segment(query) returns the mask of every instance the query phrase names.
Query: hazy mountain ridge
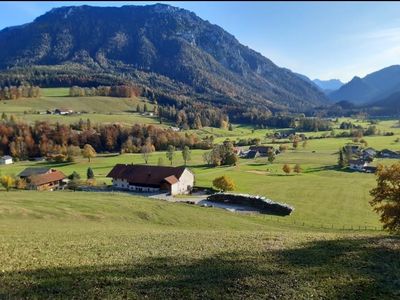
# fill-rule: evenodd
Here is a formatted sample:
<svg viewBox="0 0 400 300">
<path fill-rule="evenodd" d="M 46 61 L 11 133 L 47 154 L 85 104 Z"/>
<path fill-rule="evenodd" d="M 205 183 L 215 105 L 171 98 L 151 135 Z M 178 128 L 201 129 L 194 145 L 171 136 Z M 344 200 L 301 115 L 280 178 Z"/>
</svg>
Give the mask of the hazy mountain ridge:
<svg viewBox="0 0 400 300">
<path fill-rule="evenodd" d="M 0 31 L 0 69 L 26 68 L 28 66 L 34 71 L 40 66 L 50 66 L 64 70 L 67 76 L 72 69 L 81 66 L 87 74 L 94 72 L 108 74 L 115 74 L 155 89 L 162 89 L 166 92 L 201 100 L 239 103 L 265 107 L 271 109 L 285 109 L 300 110 L 328 103 L 326 97 L 312 84 L 300 78 L 289 70 L 277 66 L 271 61 L 255 51 L 239 43 L 236 38 L 219 27 L 201 19 L 189 11 L 166 5 L 158 4 L 149 6 L 94 7 L 86 6 L 57 8 L 37 18 L 34 22 L 20 26 L 11 27 Z"/>
<path fill-rule="evenodd" d="M 361 78 L 356 76 L 349 82 L 336 91 L 330 93 L 329 97 L 333 100 L 337 101 L 346 100 L 358 104 L 365 104 L 375 102 L 390 96 L 390 95 L 400 91 L 400 65 L 394 65 L 369 74 L 363 78 Z"/>
<path fill-rule="evenodd" d="M 313 82 L 315 84 L 323 91 L 326 93 L 324 94 L 328 94 L 340 88 L 344 83 L 337 79 L 324 80 L 314 79 Z"/>
</svg>

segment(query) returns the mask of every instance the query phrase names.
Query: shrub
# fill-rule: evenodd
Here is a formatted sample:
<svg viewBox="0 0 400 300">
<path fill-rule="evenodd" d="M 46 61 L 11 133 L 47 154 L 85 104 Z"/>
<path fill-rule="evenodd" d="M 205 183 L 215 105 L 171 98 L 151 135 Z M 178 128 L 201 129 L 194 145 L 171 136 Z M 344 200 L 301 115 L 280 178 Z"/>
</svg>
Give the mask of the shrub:
<svg viewBox="0 0 400 300">
<path fill-rule="evenodd" d="M 8 191 L 13 187 L 15 186 L 15 180 L 12 176 L 6 175 L 0 177 L 0 184 Z"/>
<path fill-rule="evenodd" d="M 20 178 L 16 180 L 16 188 L 19 189 L 26 189 L 27 187 L 27 183 L 25 179 L 22 179 Z"/>
<path fill-rule="evenodd" d="M 232 179 L 226 176 L 220 176 L 222 177 L 218 177 L 213 180 L 213 186 L 223 191 L 230 191 L 235 189 L 235 184 Z"/>
<path fill-rule="evenodd" d="M 298 164 L 297 163 L 294 167 L 293 171 L 298 174 L 302 172 L 302 169 L 300 165 Z"/>
<path fill-rule="evenodd" d="M 291 167 L 287 164 L 285 164 L 282 168 L 282 169 L 285 173 L 286 175 L 290 174 L 292 170 L 291 171 Z"/>
</svg>

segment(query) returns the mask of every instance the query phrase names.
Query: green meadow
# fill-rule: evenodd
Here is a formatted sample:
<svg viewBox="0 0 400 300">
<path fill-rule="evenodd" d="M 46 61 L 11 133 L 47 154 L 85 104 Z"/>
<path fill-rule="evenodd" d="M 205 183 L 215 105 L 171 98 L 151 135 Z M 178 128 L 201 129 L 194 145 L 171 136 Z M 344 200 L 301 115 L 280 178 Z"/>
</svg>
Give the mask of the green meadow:
<svg viewBox="0 0 400 300">
<path fill-rule="evenodd" d="M 52 88 L 50 89 L 42 89 L 42 97 L 35 99 L 20 99 L 13 101 L 0 101 L 0 111 L 10 115 L 12 114 L 19 120 L 27 122 L 43 121 L 47 121 L 54 125 L 56 122 L 68 124 L 75 123 L 81 119 L 85 120 L 89 118 L 93 124 L 100 123 L 121 123 L 126 125 L 139 124 L 155 124 L 159 125 L 159 120 L 155 117 L 143 116 L 135 111 L 138 104 L 142 106 L 146 103 L 149 110 L 153 110 L 153 105 L 142 98 L 125 98 L 103 97 L 69 97 L 69 88 Z M 66 109 L 70 109 L 76 112 L 81 112 L 81 114 L 76 114 L 65 116 L 45 114 L 39 114 L 57 108 Z"/>
<path fill-rule="evenodd" d="M 400 297 L 400 239 L 382 231 L 378 216 L 371 210 L 369 192 L 376 184 L 375 175 L 337 169 L 338 149 L 352 140 L 348 138 L 309 139 L 306 146 L 293 150 L 289 141 L 285 141 L 290 149 L 278 155 L 271 165 L 266 158 L 240 159 L 236 166 L 209 168 L 201 158 L 205 150 L 193 150 L 187 166 L 196 174 L 196 186 L 211 187 L 214 178 L 223 175 L 231 177 L 236 184 L 236 191 L 264 196 L 278 202 L 286 203 L 296 208 L 290 216 L 280 217 L 267 215 L 234 213 L 218 208 L 208 208 L 182 203 L 174 203 L 116 192 L 80 192 L 64 191 L 48 192 L 0 190 L 0 299 L 128 298 L 146 299 L 244 299 L 395 299 Z M 43 98 L 0 102 L 0 110 L 29 122 L 44 120 L 69 123 L 88 118 L 93 122 L 119 122 L 130 125 L 135 123 L 158 124 L 157 119 L 130 112 L 144 99 L 127 99 L 104 97 L 68 97 L 68 89 L 44 89 Z M 16 175 L 26 167 L 41 166 L 56 168 L 68 175 L 75 171 L 85 180 L 87 168 L 92 167 L 98 185 L 111 184 L 106 175 L 116 163 L 145 163 L 142 154 L 99 154 L 91 162 L 79 156 L 73 163 L 56 164 L 45 162 L 23 161 L 0 167 L 0 174 Z M 258 137 L 264 145 L 274 142 L 266 136 L 276 129 L 261 129 L 235 124 L 232 131 L 214 128 L 190 130 L 202 137 L 213 135 L 216 142 Z M 381 132 L 394 132 L 393 136 L 376 135 L 364 137 L 370 146 L 380 150 L 385 148 L 400 151 L 398 120 L 384 120 L 376 125 Z M 35 112 L 58 107 L 89 112 L 75 116 L 40 115 Z M 300 174 L 284 175 L 283 164 L 300 165 L 304 171 Z M 169 166 L 165 152 L 153 152 L 148 164 L 157 164 L 160 158 Z M 184 165 L 180 151 L 176 151 L 172 165 L 177 166 Z M 398 161 L 391 159 L 378 159 L 373 163 L 391 164 Z M 305 132 L 306 136 L 318 137 L 327 132 Z M 369 122 L 361 120 L 350 120 L 367 128 Z M 335 132 L 340 132 L 339 125 L 345 118 L 335 124 Z"/>
<path fill-rule="evenodd" d="M 399 297 L 400 239 L 377 232 L 341 231 L 328 229 L 308 228 L 276 222 L 263 215 L 241 215 L 214 208 L 204 208 L 188 204 L 172 203 L 117 193 L 53 192 L 29 192 L 14 191 L 7 193 L 3 191 L 0 203 L 0 298 L 22 299 L 50 298 L 55 299 L 73 298 L 86 299 L 91 298 L 208 299 L 225 298 L 244 299 L 276 298 L 283 299 L 364 299 L 368 298 L 393 299 Z"/>
</svg>

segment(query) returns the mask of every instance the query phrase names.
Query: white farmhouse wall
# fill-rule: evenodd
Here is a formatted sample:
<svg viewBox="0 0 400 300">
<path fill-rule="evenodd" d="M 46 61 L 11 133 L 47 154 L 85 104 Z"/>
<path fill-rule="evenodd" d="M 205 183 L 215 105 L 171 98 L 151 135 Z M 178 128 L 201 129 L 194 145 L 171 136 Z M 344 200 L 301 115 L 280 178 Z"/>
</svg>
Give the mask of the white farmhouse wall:
<svg viewBox="0 0 400 300">
<path fill-rule="evenodd" d="M 13 162 L 13 160 L 11 159 L 4 159 L 0 158 L 0 164 L 5 165 L 12 164 Z"/>
<path fill-rule="evenodd" d="M 367 164 L 359 165 L 361 164 L 350 164 L 350 169 L 355 170 L 362 171 L 365 169 L 363 168 L 367 166 Z"/>
<path fill-rule="evenodd" d="M 171 189 L 174 188 L 175 193 L 172 192 L 172 189 L 171 192 L 173 194 L 185 194 L 189 193 L 192 189 L 194 185 L 194 176 L 192 172 L 191 172 L 187 169 L 186 168 L 179 179 L 179 181 L 171 187 Z"/>
<path fill-rule="evenodd" d="M 127 180 L 123 179 L 113 179 L 113 186 L 120 189 L 124 189 L 132 191 L 145 192 L 155 192 L 159 191 L 159 188 L 150 187 L 138 186 L 129 184 L 129 183 Z"/>
</svg>

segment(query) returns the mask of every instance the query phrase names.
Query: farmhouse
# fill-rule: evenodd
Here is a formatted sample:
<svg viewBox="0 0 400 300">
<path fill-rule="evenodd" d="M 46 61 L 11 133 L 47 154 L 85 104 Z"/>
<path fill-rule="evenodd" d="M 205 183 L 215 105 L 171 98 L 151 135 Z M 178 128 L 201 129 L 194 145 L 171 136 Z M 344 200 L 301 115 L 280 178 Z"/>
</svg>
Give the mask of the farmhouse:
<svg viewBox="0 0 400 300">
<path fill-rule="evenodd" d="M 25 179 L 27 183 L 27 188 L 33 190 L 53 190 L 58 189 L 63 185 L 63 181 L 66 177 L 62 172 L 54 169 L 44 168 L 27 168 L 18 175 L 21 179 Z"/>
<path fill-rule="evenodd" d="M 56 114 L 63 115 L 68 115 L 73 113 L 73 110 L 69 109 L 66 109 L 59 108 L 55 109 L 54 113 Z"/>
<path fill-rule="evenodd" d="M 187 167 L 169 167 L 159 166 L 116 164 L 107 176 L 108 177 L 112 178 L 112 183 L 115 188 L 141 192 L 151 192 L 166 191 L 172 195 L 181 194 L 186 194 L 190 193 L 194 185 L 194 175 Z"/>
<path fill-rule="evenodd" d="M 379 152 L 379 157 L 384 158 L 400 158 L 400 154 L 397 152 L 387 149 L 383 149 L 383 150 Z"/>
<path fill-rule="evenodd" d="M 368 163 L 362 159 L 359 159 L 355 160 L 349 160 L 349 168 L 353 170 L 360 171 L 364 171 L 364 168 L 368 166 Z"/>
<path fill-rule="evenodd" d="M 13 160 L 11 156 L 5 155 L 7 156 L 4 156 L 0 157 L 0 165 L 5 165 L 12 164 L 13 162 Z"/>
<path fill-rule="evenodd" d="M 250 149 L 252 151 L 256 151 L 260 154 L 259 155 L 263 157 L 268 156 L 268 154 L 270 151 L 274 151 L 274 148 L 271 146 L 250 146 L 249 150 Z"/>
<path fill-rule="evenodd" d="M 376 156 L 377 155 L 377 151 L 375 149 L 371 148 L 368 148 L 363 150 L 362 155 L 363 159 L 369 161 L 373 161 L 373 160 Z"/>
<path fill-rule="evenodd" d="M 255 150 L 251 150 L 247 151 L 244 155 L 244 157 L 250 159 L 254 159 L 260 156 L 259 152 Z"/>
</svg>

